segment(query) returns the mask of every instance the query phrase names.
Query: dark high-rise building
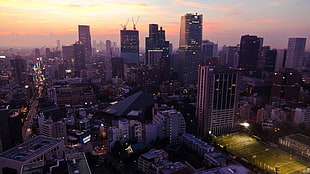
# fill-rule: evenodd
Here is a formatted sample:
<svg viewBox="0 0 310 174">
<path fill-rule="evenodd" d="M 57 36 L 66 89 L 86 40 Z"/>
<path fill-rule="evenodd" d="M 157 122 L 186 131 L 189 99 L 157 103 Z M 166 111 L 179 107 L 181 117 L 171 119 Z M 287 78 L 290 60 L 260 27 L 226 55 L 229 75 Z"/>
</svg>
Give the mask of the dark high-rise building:
<svg viewBox="0 0 310 174">
<path fill-rule="evenodd" d="M 60 40 L 57 40 L 56 42 L 57 44 L 56 51 L 60 51 L 61 49 L 61 47 Z"/>
<path fill-rule="evenodd" d="M 9 149 L 23 142 L 22 135 L 22 131 L 21 129 L 22 127 L 19 114 L 18 112 L 14 112 L 14 111 L 7 108 L 0 108 L 0 136 L 2 144 L 2 150 L 4 151 Z"/>
<path fill-rule="evenodd" d="M 299 97 L 300 89 L 302 80 L 302 76 L 301 73 L 297 72 L 296 70 L 285 68 L 284 68 L 279 70 L 279 71 L 274 73 L 273 80 L 272 84 L 271 95 L 273 98 L 275 97 L 279 99 L 284 99 L 289 101 L 294 100 L 298 101 Z"/>
<path fill-rule="evenodd" d="M 166 41 L 165 34 L 165 30 L 163 30 L 161 26 L 159 30 L 158 29 L 158 24 L 149 24 L 149 37 L 146 37 L 146 43 L 145 50 L 146 48 L 145 55 L 145 60 L 146 64 L 153 67 L 154 69 L 159 71 L 159 82 L 162 82 L 166 80 L 169 80 L 170 68 L 170 62 L 169 45 L 169 41 Z"/>
<path fill-rule="evenodd" d="M 105 76 L 107 81 L 110 81 L 112 78 L 112 63 L 111 61 L 113 49 L 112 51 L 112 44 L 110 40 L 106 40 L 106 58 L 104 62 L 105 66 Z"/>
<path fill-rule="evenodd" d="M 53 52 L 51 52 L 50 48 L 46 48 L 45 50 L 46 56 L 46 58 L 53 58 Z"/>
<path fill-rule="evenodd" d="M 112 55 L 112 44 L 110 40 L 106 40 L 106 55 L 109 57 L 113 56 Z"/>
<path fill-rule="evenodd" d="M 120 30 L 121 52 L 121 57 L 123 57 L 123 60 L 124 64 L 131 63 L 138 64 L 139 62 L 139 31 L 137 30 L 130 30 L 122 29 L 124 30 Z"/>
<path fill-rule="evenodd" d="M 292 68 L 300 72 L 302 71 L 304 64 L 304 57 L 306 41 L 306 38 L 289 38 L 288 44 L 287 55 L 285 64 L 285 68 Z"/>
<path fill-rule="evenodd" d="M 112 77 L 118 77 L 122 79 L 124 78 L 124 69 L 123 58 L 121 57 L 113 57 L 112 59 L 111 57 L 112 71 Z"/>
<path fill-rule="evenodd" d="M 91 41 L 90 28 L 88 25 L 78 25 L 79 35 L 79 41 L 83 46 L 84 44 L 85 53 L 85 57 L 87 61 L 88 62 L 89 62 L 92 55 L 91 53 L 92 53 Z"/>
<path fill-rule="evenodd" d="M 202 52 L 204 57 L 216 57 L 218 53 L 218 44 L 216 44 L 212 42 L 208 41 L 210 40 L 205 40 L 203 41 L 202 42 Z"/>
<path fill-rule="evenodd" d="M 275 68 L 275 72 L 276 72 L 285 67 L 285 63 L 287 51 L 286 49 L 278 49 L 276 55 Z"/>
<path fill-rule="evenodd" d="M 34 54 L 35 52 L 35 58 L 41 57 L 40 56 L 40 50 L 37 48 L 36 47 Z"/>
<path fill-rule="evenodd" d="M 149 37 L 146 37 L 146 44 L 145 48 L 146 50 L 145 52 L 146 64 L 149 64 L 148 55 L 148 51 L 151 50 L 162 50 L 163 56 L 164 57 L 168 57 L 169 53 L 169 41 L 166 41 L 165 34 L 165 30 L 163 30 L 161 26 L 159 30 L 158 29 L 158 24 L 149 24 Z"/>
<path fill-rule="evenodd" d="M 231 69 L 218 68 L 210 66 L 199 66 L 198 81 L 197 97 L 196 114 L 198 118 L 198 132 L 199 136 L 204 137 L 210 134 L 217 135 L 229 132 L 234 127 L 238 105 L 238 98 L 239 93 L 238 89 L 239 83 L 239 73 L 237 70 Z"/>
<path fill-rule="evenodd" d="M 203 16 L 201 15 L 188 13 L 181 17 L 180 39 L 179 44 L 179 76 L 181 80 L 184 84 L 195 84 L 197 83 L 198 65 L 202 64 L 203 62 L 203 57 L 201 52 L 202 40 L 202 32 Z"/>
<path fill-rule="evenodd" d="M 236 67 L 238 66 L 239 52 L 239 46 L 228 46 L 226 50 L 225 65 L 232 66 L 232 67 Z"/>
<path fill-rule="evenodd" d="M 74 50 L 73 45 L 69 45 L 71 46 L 62 46 L 62 53 L 63 57 L 65 60 L 69 60 L 73 59 L 74 55 Z"/>
<path fill-rule="evenodd" d="M 258 71 L 261 77 L 265 77 L 269 75 L 274 72 L 275 66 L 276 57 L 277 51 L 275 49 L 271 50 L 270 47 L 271 46 L 263 46 L 265 47 L 261 47 L 259 51 L 259 58 L 257 67 L 257 71 Z"/>
<path fill-rule="evenodd" d="M 79 71 L 85 69 L 85 62 L 86 64 L 85 59 L 85 49 L 84 45 L 78 42 L 74 44 L 73 43 L 74 58 L 73 62 L 74 66 L 74 70 Z"/>
<path fill-rule="evenodd" d="M 16 56 L 15 59 L 11 60 L 10 61 L 12 75 L 14 82 L 21 85 L 22 86 L 26 84 L 27 75 L 26 71 L 27 69 L 26 65 L 26 61 L 25 60 L 20 57 L 22 56 Z"/>
<path fill-rule="evenodd" d="M 257 36 L 245 35 L 241 37 L 240 47 L 239 62 L 239 67 L 243 68 L 246 72 L 251 71 L 256 71 L 257 69 L 258 59 L 260 44 L 262 38 L 258 38 Z"/>
</svg>

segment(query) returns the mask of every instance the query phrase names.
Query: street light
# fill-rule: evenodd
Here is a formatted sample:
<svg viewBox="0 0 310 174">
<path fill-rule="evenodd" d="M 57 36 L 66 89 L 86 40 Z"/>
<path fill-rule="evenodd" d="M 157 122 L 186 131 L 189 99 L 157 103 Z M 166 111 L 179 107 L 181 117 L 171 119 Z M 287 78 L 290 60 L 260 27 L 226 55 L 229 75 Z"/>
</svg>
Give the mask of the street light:
<svg viewBox="0 0 310 174">
<path fill-rule="evenodd" d="M 245 127 L 246 128 L 247 128 L 251 125 L 249 123 L 245 122 L 244 123 L 240 123 L 240 125 Z"/>
</svg>

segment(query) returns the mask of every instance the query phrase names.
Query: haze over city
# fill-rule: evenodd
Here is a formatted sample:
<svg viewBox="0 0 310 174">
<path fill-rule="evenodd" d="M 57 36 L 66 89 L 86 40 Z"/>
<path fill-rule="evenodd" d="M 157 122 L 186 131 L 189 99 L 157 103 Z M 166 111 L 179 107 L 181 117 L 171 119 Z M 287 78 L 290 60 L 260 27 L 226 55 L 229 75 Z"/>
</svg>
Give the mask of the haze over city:
<svg viewBox="0 0 310 174">
<path fill-rule="evenodd" d="M 192 1 L 184 0 L 154 1 L 125 1 L 123 0 L 115 1 L 75 0 L 47 0 L 43 1 L 35 0 L 1 0 L 0 5 L 1 10 L 0 19 L 3 24 L 0 29 L 0 47 L 16 47 L 25 46 L 29 47 L 48 46 L 56 46 L 56 40 L 61 40 L 61 45 L 69 45 L 78 40 L 77 35 L 77 25 L 82 24 L 89 25 L 91 30 L 92 40 L 105 40 L 109 39 L 119 43 L 119 33 L 121 28 L 121 24 L 125 25 L 129 18 L 127 28 L 132 30 L 132 16 L 135 20 L 140 16 L 137 27 L 140 32 L 140 47 L 144 47 L 144 39 L 148 33 L 148 24 L 153 23 L 157 23 L 165 29 L 167 34 L 167 40 L 173 43 L 175 49 L 178 47 L 179 34 L 180 28 L 180 16 L 188 12 L 203 14 L 203 39 L 207 39 L 214 42 L 218 42 L 219 46 L 228 45 L 237 45 L 240 41 L 240 36 L 246 34 L 253 34 L 264 38 L 264 45 L 269 45 L 273 48 L 287 48 L 288 37 L 301 37 L 310 38 L 310 22 L 307 18 L 309 14 L 310 4 L 310 0 L 256 0 L 246 1 L 236 0 L 210 1 L 196 0 Z M 308 43 L 306 50 L 310 48 Z"/>
</svg>

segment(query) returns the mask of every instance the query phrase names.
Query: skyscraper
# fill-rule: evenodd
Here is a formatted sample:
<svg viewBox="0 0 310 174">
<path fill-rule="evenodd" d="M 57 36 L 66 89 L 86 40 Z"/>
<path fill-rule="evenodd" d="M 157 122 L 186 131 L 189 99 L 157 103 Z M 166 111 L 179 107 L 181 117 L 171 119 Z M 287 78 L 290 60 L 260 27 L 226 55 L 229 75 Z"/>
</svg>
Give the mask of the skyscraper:
<svg viewBox="0 0 310 174">
<path fill-rule="evenodd" d="M 273 77 L 271 92 L 271 96 L 275 99 L 274 97 L 278 98 L 279 99 L 285 99 L 289 101 L 294 100 L 298 100 L 299 98 L 300 89 L 302 80 L 302 76 L 301 73 L 296 71 L 296 70 L 285 68 L 283 68 L 276 72 Z"/>
<path fill-rule="evenodd" d="M 286 49 L 278 49 L 276 55 L 275 70 L 275 72 L 280 70 L 281 69 L 285 67 L 285 63 L 287 51 Z"/>
<path fill-rule="evenodd" d="M 202 48 L 203 56 L 206 57 L 213 57 L 217 56 L 218 52 L 218 44 L 216 44 L 212 42 L 208 41 L 210 40 L 205 40 L 203 41 L 202 42 Z"/>
<path fill-rule="evenodd" d="M 61 50 L 60 41 L 60 40 L 55 41 L 57 42 L 57 44 L 56 51 L 60 51 Z"/>
<path fill-rule="evenodd" d="M 34 52 L 35 56 L 35 58 L 41 57 L 40 56 L 40 51 L 37 47 Z"/>
<path fill-rule="evenodd" d="M 217 68 L 209 66 L 199 66 L 198 79 L 197 99 L 196 114 L 198 118 L 198 133 L 200 137 L 205 137 L 209 134 L 217 135 L 229 132 L 234 126 L 235 122 L 238 103 L 238 98 L 239 93 L 238 89 L 239 83 L 239 71 L 232 69 Z"/>
<path fill-rule="evenodd" d="M 90 27 L 87 25 L 78 25 L 79 35 L 79 42 L 84 45 L 85 53 L 85 57 L 87 61 L 88 62 L 89 62 L 92 55 L 91 52 L 92 54 L 91 42 Z"/>
<path fill-rule="evenodd" d="M 304 61 L 304 55 L 306 42 L 306 38 L 289 38 L 288 44 L 287 55 L 285 63 L 285 68 L 292 68 L 300 72 L 302 70 Z"/>
<path fill-rule="evenodd" d="M 236 67 L 238 66 L 239 52 L 239 48 L 240 50 L 239 46 L 228 46 L 226 51 L 225 60 L 225 65 Z"/>
<path fill-rule="evenodd" d="M 169 41 L 166 41 L 165 34 L 165 30 L 163 30 L 161 26 L 159 30 L 158 29 L 158 24 L 149 24 L 149 37 L 146 37 L 146 43 L 145 41 L 146 46 L 145 47 L 146 51 L 145 52 L 146 60 L 146 64 L 148 64 L 148 51 L 151 50 L 163 50 L 163 57 L 167 57 L 169 54 Z"/>
<path fill-rule="evenodd" d="M 245 71 L 256 71 L 258 62 L 259 49 L 261 44 L 259 43 L 262 42 L 262 38 L 258 38 L 257 36 L 245 35 L 241 37 L 240 45 L 239 64 L 239 65 L 242 69 L 243 67 Z"/>
<path fill-rule="evenodd" d="M 2 144 L 2 150 L 7 150 L 23 142 L 22 135 L 22 124 L 20 120 L 20 116 L 18 112 L 14 112 L 16 111 L 13 109 L 4 108 L 0 108 L 0 120 L 1 118 L 0 127 L 0 137 Z"/>
<path fill-rule="evenodd" d="M 106 40 L 106 53 L 107 57 L 111 57 L 112 55 L 112 44 L 110 40 Z"/>
<path fill-rule="evenodd" d="M 259 56 L 258 60 L 257 71 L 260 75 L 260 77 L 264 78 L 264 77 L 268 76 L 267 77 L 273 73 L 274 73 L 277 50 L 273 49 L 271 51 L 270 46 L 264 46 L 259 49 Z"/>
<path fill-rule="evenodd" d="M 138 64 L 139 62 L 139 31 L 137 30 L 126 30 L 125 28 L 122 30 L 120 30 L 121 52 L 121 57 L 123 57 L 123 60 L 124 64 L 131 63 Z"/>
<path fill-rule="evenodd" d="M 169 41 L 166 41 L 165 34 L 165 30 L 163 30 L 161 26 L 159 30 L 158 29 L 158 24 L 149 24 L 149 37 L 146 37 L 146 43 L 145 50 L 146 48 L 145 55 L 145 64 L 146 64 L 153 67 L 160 72 L 159 75 L 159 81 L 162 82 L 166 80 L 169 80 L 170 68 L 170 62 L 169 45 Z"/>
<path fill-rule="evenodd" d="M 83 46 L 80 42 L 76 42 L 78 43 L 73 44 L 74 61 L 74 70 L 79 71 L 85 69 L 85 59 L 86 55 L 85 50 L 84 44 Z"/>
<path fill-rule="evenodd" d="M 202 29 L 203 17 L 202 15 L 188 13 L 181 17 L 180 39 L 179 44 L 179 75 L 184 84 L 195 84 L 197 83 L 198 65 L 203 63 L 203 57 L 201 52 L 202 38 Z"/>
<path fill-rule="evenodd" d="M 16 56 L 15 59 L 10 60 L 10 62 L 12 74 L 13 79 L 16 84 L 25 85 L 26 83 L 27 76 L 26 71 L 26 61 L 19 56 Z"/>
<path fill-rule="evenodd" d="M 110 40 L 106 40 L 106 56 L 107 54 L 105 61 L 105 76 L 107 81 L 110 81 L 112 78 L 112 61 L 111 63 L 112 55 L 112 51 L 113 53 L 112 49 L 111 42 Z"/>
</svg>

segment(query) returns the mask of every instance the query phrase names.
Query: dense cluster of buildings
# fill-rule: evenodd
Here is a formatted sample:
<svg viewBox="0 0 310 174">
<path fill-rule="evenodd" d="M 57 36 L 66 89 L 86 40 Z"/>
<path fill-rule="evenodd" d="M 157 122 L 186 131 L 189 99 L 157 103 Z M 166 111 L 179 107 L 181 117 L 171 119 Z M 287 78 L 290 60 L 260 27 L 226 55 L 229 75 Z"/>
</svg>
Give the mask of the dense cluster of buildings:
<svg viewBox="0 0 310 174">
<path fill-rule="evenodd" d="M 105 42 L 91 42 L 90 25 L 78 25 L 78 41 L 71 45 L 61 46 L 58 39 L 56 49 L 41 47 L 30 51 L 16 50 L 5 50 L 0 52 L 0 75 L 0 155 L 0 173 L 56 173 L 60 171 L 79 173 L 90 173 L 90 169 L 84 153 L 96 156 L 103 156 L 114 151 L 116 146 L 120 145 L 129 153 L 141 153 L 136 161 L 138 170 L 145 173 L 230 173 L 251 173 L 241 165 L 229 164 L 229 158 L 204 141 L 209 138 L 238 130 L 239 123 L 247 122 L 259 125 L 266 131 L 277 132 L 279 124 L 285 122 L 292 126 L 305 125 L 308 129 L 310 125 L 310 54 L 305 52 L 306 38 L 289 38 L 287 49 L 273 49 L 263 44 L 263 38 L 252 35 L 241 35 L 240 44 L 228 46 L 218 49 L 218 44 L 202 38 L 203 15 L 188 13 L 181 17 L 180 40 L 177 51 L 172 50 L 172 44 L 166 40 L 165 30 L 157 24 L 149 24 L 149 33 L 145 40 L 145 53 L 141 52 L 139 34 L 135 22 L 133 29 L 127 29 L 126 24 L 120 31 L 120 46 L 109 40 Z M 185 161 L 169 161 L 169 153 L 163 149 L 152 149 L 151 145 L 166 139 L 170 146 L 183 146 L 199 156 L 206 167 L 199 171 Z M 281 147 L 309 160 L 309 137 L 301 134 L 284 136 L 278 140 Z M 196 134 L 192 135 L 186 131 L 189 124 Z M 192 111 L 189 106 L 193 106 Z"/>
</svg>

